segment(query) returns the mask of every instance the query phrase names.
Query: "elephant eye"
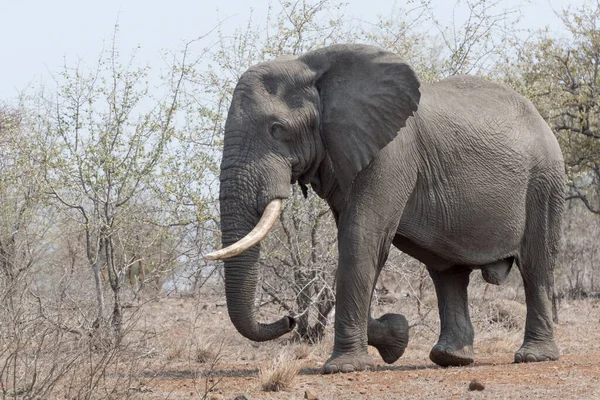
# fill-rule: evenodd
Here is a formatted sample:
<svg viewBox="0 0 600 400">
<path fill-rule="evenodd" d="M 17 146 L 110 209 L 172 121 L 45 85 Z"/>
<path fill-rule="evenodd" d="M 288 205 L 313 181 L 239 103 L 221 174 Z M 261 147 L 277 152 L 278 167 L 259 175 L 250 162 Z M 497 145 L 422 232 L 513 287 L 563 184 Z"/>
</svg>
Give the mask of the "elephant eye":
<svg viewBox="0 0 600 400">
<path fill-rule="evenodd" d="M 287 130 L 281 123 L 275 122 L 271 124 L 270 133 L 275 139 L 285 141 L 289 140 L 289 136 Z"/>
</svg>

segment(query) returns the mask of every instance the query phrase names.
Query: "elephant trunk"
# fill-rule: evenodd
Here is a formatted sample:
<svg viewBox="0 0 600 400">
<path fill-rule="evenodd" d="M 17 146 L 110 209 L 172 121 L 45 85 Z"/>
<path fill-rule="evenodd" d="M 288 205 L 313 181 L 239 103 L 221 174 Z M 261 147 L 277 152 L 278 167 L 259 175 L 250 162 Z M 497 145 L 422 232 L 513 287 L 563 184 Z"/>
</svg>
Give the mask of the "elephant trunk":
<svg viewBox="0 0 600 400">
<path fill-rule="evenodd" d="M 271 340 L 291 331 L 295 325 L 294 319 L 288 316 L 270 324 L 257 323 L 254 300 L 258 279 L 258 256 L 259 250 L 256 245 L 241 255 L 225 261 L 225 285 L 228 310 L 231 321 L 239 332 L 245 337 L 254 341 L 264 341 Z"/>
<path fill-rule="evenodd" d="M 253 341 L 264 341 L 271 340 L 291 331 L 295 325 L 294 319 L 286 316 L 278 321 L 270 324 L 258 323 L 256 319 L 255 300 L 255 295 L 258 282 L 259 272 L 258 260 L 260 249 L 260 244 L 256 244 L 242 253 L 224 260 L 225 284 L 227 304 L 230 319 L 240 334 Z M 259 220 L 245 206 L 243 201 L 227 198 L 221 194 L 221 224 L 223 247 L 228 246 L 237 242 L 251 231 Z M 222 185 L 222 190 L 227 191 L 226 185 Z"/>
</svg>

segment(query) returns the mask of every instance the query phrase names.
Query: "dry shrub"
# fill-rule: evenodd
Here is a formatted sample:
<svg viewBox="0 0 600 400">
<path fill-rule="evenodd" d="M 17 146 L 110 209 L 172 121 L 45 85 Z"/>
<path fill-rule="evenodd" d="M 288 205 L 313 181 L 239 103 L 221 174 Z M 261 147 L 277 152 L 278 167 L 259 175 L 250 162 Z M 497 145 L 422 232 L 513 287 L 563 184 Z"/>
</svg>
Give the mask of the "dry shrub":
<svg viewBox="0 0 600 400">
<path fill-rule="evenodd" d="M 270 366 L 259 368 L 259 378 L 261 386 L 264 391 L 271 391 L 276 392 L 292 388 L 294 380 L 300 369 L 300 364 L 289 355 L 285 350 L 277 358 Z"/>
<path fill-rule="evenodd" d="M 166 348 L 164 353 L 167 361 L 176 361 L 184 358 L 186 347 L 185 343 L 179 342 L 177 342 L 173 344 L 173 345 Z"/>
<path fill-rule="evenodd" d="M 294 358 L 298 360 L 307 359 L 310 355 L 312 350 L 310 346 L 306 344 L 298 344 L 294 349 Z"/>
<path fill-rule="evenodd" d="M 139 310 L 129 309 L 124 313 L 119 337 L 109 326 L 90 327 L 83 318 L 78 319 L 78 312 L 85 316 L 93 314 L 93 301 L 88 302 L 81 298 L 76 309 L 66 300 L 62 303 L 51 297 L 38 296 L 31 289 L 18 298 L 12 298 L 19 308 L 6 307 L 0 315 L 0 398 L 8 397 L 38 399 L 56 398 L 83 399 L 112 398 L 127 398 L 129 389 L 135 385 L 134 381 L 141 371 L 151 367 L 158 368 L 147 355 L 149 347 L 139 337 Z M 37 298 L 38 304 L 30 303 L 31 297 Z"/>
<path fill-rule="evenodd" d="M 212 362 L 216 358 L 218 353 L 219 353 L 222 346 L 215 345 L 212 341 L 202 342 L 198 343 L 196 349 L 195 354 L 195 358 L 196 362 L 203 364 L 204 363 Z"/>
<path fill-rule="evenodd" d="M 197 357 L 196 350 L 200 346 L 196 344 L 195 336 L 193 336 L 194 326 L 189 324 L 182 324 L 176 323 L 171 329 L 167 329 L 160 337 L 159 344 L 163 349 L 162 353 L 164 354 L 166 360 L 170 362 L 183 361 L 195 361 Z"/>
<path fill-rule="evenodd" d="M 321 341 L 315 344 L 309 346 L 310 352 L 308 358 L 315 361 L 321 362 L 326 359 L 330 356 L 333 350 L 333 338 L 332 332 L 328 332 L 325 338 Z"/>
<path fill-rule="evenodd" d="M 519 330 L 523 328 L 526 316 L 526 307 L 522 304 L 516 301 L 504 299 L 500 299 L 498 300 L 494 300 L 490 302 L 486 318 L 487 322 L 491 325 L 498 326 L 508 330 Z"/>
</svg>

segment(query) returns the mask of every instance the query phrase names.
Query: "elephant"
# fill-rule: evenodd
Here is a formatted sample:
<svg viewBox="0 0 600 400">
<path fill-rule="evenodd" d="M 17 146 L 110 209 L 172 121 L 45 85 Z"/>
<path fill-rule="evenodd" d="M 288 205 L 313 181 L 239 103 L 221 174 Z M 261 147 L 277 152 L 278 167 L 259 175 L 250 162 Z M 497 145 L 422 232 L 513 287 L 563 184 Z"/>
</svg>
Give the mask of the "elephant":
<svg viewBox="0 0 600 400">
<path fill-rule="evenodd" d="M 554 284 L 554 268 L 559 244 L 564 197 L 564 166 L 561 151 L 552 131 L 530 102 L 510 88 L 473 76 L 452 76 L 435 83 L 421 84 L 413 69 L 400 56 L 377 47 L 363 44 L 340 44 L 317 49 L 298 56 L 286 56 L 255 65 L 242 74 L 233 93 L 225 125 L 220 178 L 220 201 L 222 248 L 206 256 L 210 259 L 223 259 L 227 305 L 231 321 L 240 334 L 254 341 L 271 340 L 291 331 L 296 323 L 291 315 L 272 323 L 257 323 L 254 301 L 257 282 L 260 242 L 278 218 L 282 201 L 289 197 L 291 184 L 309 185 L 316 194 L 327 201 L 337 223 L 339 255 L 337 274 L 333 353 L 323 366 L 323 373 L 359 371 L 374 368 L 374 359 L 367 353 L 368 345 L 375 346 L 386 363 L 394 363 L 404 352 L 408 339 L 408 326 L 405 317 L 397 313 L 371 318 L 370 304 L 377 279 L 392 245 L 425 264 L 435 286 L 441 324 L 439 339 L 429 354 L 432 361 L 441 366 L 458 366 L 474 363 L 474 331 L 469 317 L 467 290 L 471 271 L 480 269 L 485 280 L 500 285 L 515 262 L 523 279 L 527 310 L 523 344 L 514 355 L 514 362 L 530 362 L 559 359 L 559 350 L 555 341 L 551 303 Z"/>
</svg>

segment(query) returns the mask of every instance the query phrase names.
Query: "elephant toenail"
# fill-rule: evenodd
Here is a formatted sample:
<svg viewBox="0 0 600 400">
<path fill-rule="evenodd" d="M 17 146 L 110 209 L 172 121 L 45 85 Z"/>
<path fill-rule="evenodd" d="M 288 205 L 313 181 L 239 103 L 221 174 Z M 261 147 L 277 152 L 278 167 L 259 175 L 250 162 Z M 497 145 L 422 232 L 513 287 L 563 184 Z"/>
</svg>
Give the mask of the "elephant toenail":
<svg viewBox="0 0 600 400">
<path fill-rule="evenodd" d="M 355 371 L 355 367 L 353 365 L 349 364 L 344 364 L 341 369 L 342 369 L 343 372 L 353 372 Z"/>
<path fill-rule="evenodd" d="M 536 355 L 531 354 L 527 354 L 526 357 L 526 361 L 529 362 L 536 362 L 537 360 L 538 359 L 534 356 Z"/>
<path fill-rule="evenodd" d="M 333 374 L 339 372 L 338 368 L 336 365 L 332 364 L 327 364 L 323 366 L 323 373 L 326 374 Z"/>
</svg>

